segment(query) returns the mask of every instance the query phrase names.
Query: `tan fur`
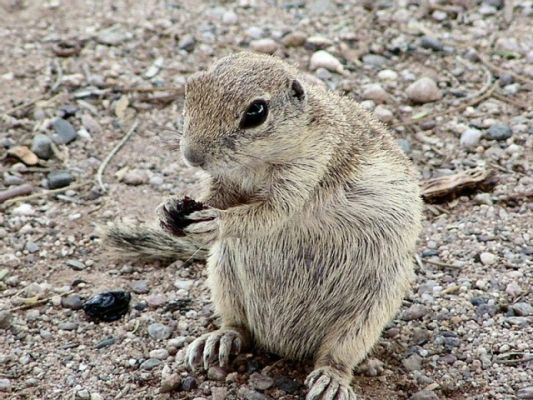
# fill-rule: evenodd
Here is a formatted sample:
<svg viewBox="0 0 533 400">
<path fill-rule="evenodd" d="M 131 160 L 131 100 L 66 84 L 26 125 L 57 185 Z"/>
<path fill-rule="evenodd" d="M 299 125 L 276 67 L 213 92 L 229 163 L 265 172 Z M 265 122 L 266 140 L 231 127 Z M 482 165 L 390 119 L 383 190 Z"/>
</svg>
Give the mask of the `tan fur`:
<svg viewBox="0 0 533 400">
<path fill-rule="evenodd" d="M 221 59 L 207 71 L 193 76 L 187 84 L 182 152 L 200 152 L 206 161 L 202 167 L 212 178 L 203 200 L 218 211 L 215 223 L 194 223 L 189 231 L 192 239 L 210 233 L 213 240 L 208 259 L 208 282 L 216 310 L 222 321 L 221 329 L 198 338 L 188 349 L 187 361 L 192 367 L 217 363 L 226 365 L 229 352 L 250 343 L 286 357 L 298 359 L 310 358 L 315 361 L 315 369 L 308 378 L 308 399 L 355 399 L 349 384 L 353 368 L 362 361 L 377 341 L 384 327 L 397 312 L 413 278 L 413 254 L 420 229 L 421 205 L 416 175 L 411 165 L 384 127 L 354 101 L 339 96 L 309 82 L 296 69 L 274 57 L 242 53 Z M 266 122 L 257 128 L 243 130 L 238 128 L 239 120 L 253 99 L 269 99 L 270 111 Z M 290 87 L 297 79 L 306 91 L 303 99 L 297 98 Z"/>
</svg>

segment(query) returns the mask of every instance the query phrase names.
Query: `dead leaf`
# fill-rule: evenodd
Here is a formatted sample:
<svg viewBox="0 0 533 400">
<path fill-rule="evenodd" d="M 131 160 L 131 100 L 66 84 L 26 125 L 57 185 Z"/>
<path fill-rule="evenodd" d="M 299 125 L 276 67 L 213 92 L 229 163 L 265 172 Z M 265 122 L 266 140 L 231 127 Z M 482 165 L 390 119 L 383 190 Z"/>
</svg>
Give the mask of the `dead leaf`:
<svg viewBox="0 0 533 400">
<path fill-rule="evenodd" d="M 8 155 L 15 157 L 22 161 L 25 165 L 32 166 L 39 164 L 39 159 L 28 147 L 24 146 L 14 146 L 8 150 Z"/>
</svg>

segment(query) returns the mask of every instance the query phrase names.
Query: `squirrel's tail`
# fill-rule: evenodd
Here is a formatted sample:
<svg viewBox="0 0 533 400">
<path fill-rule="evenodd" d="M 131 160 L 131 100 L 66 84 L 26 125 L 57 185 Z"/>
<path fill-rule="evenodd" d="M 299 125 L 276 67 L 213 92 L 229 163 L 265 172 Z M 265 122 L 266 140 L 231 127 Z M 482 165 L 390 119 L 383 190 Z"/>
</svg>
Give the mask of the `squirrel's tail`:
<svg viewBox="0 0 533 400">
<path fill-rule="evenodd" d="M 208 250 L 186 237 L 175 237 L 166 233 L 161 229 L 144 224 L 138 224 L 123 222 L 116 222 L 110 225 L 98 227 L 98 235 L 102 240 L 104 247 L 110 251 L 116 257 L 122 259 L 130 259 L 146 261 L 170 261 L 180 260 L 184 261 L 197 260 L 205 260 L 207 256 Z"/>
</svg>

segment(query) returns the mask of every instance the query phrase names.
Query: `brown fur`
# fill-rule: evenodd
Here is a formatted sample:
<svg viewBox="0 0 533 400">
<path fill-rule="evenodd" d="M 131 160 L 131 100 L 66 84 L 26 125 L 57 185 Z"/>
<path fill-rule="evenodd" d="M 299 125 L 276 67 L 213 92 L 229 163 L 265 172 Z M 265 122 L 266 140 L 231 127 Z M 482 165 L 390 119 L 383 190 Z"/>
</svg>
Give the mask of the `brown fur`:
<svg viewBox="0 0 533 400">
<path fill-rule="evenodd" d="M 283 356 L 298 359 L 313 358 L 316 368 L 308 378 L 308 399 L 337 400 L 355 399 L 350 384 L 352 368 L 362 361 L 377 341 L 384 327 L 397 312 L 413 278 L 413 255 L 420 228 L 421 204 L 415 171 L 386 129 L 354 101 L 339 96 L 307 81 L 296 69 L 274 57 L 242 53 L 221 59 L 206 72 L 196 74 L 188 81 L 185 103 L 185 118 L 182 152 L 193 151 L 206 159 L 202 167 L 210 177 L 206 193 L 201 200 L 215 209 L 216 221 L 194 223 L 188 231 L 191 239 L 211 243 L 208 260 L 208 281 L 214 304 L 222 322 L 221 330 L 203 335 L 189 346 L 186 361 L 192 366 L 226 365 L 229 353 L 251 343 Z M 270 112 L 265 123 L 256 128 L 245 130 L 238 129 L 240 119 L 250 102 L 258 98 L 269 100 Z M 294 80 L 298 80 L 305 92 L 302 99 L 291 89 Z"/>
</svg>

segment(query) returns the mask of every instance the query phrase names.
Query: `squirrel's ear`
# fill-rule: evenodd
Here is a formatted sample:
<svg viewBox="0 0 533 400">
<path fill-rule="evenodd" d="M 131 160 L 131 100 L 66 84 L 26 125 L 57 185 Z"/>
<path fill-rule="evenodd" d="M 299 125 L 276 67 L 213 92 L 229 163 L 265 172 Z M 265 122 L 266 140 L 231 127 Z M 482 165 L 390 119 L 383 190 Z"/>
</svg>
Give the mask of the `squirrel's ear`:
<svg viewBox="0 0 533 400">
<path fill-rule="evenodd" d="M 300 101 L 304 100 L 305 98 L 305 93 L 304 89 L 299 81 L 295 79 L 296 80 L 292 80 L 290 85 L 291 95 Z"/>
</svg>

